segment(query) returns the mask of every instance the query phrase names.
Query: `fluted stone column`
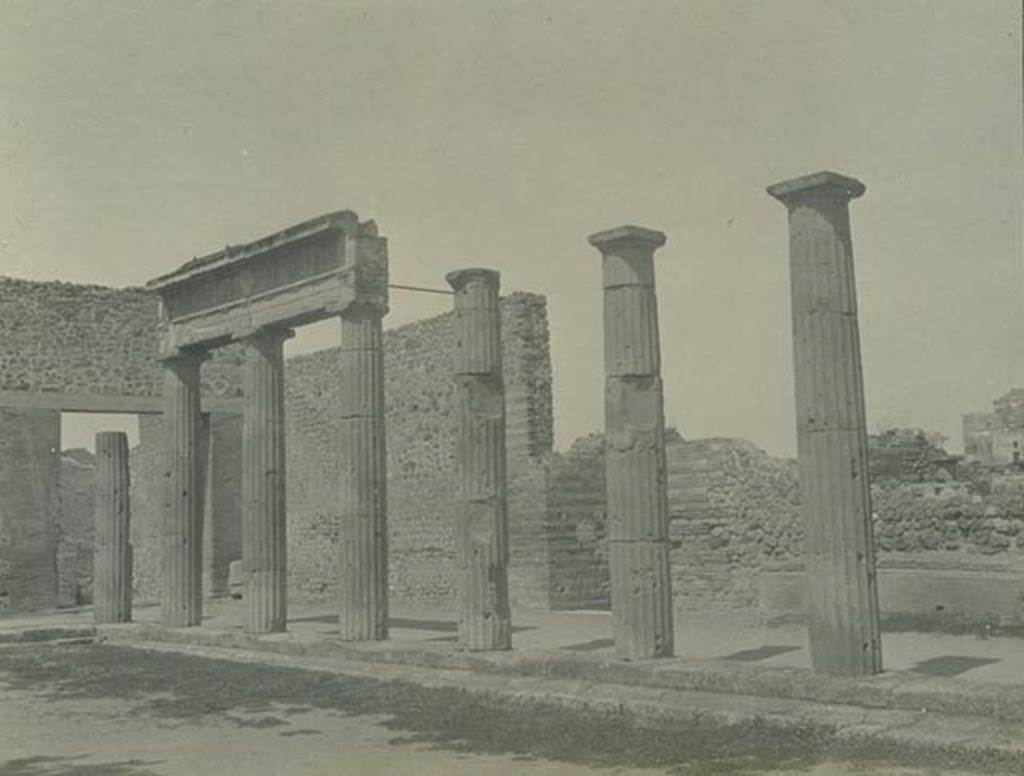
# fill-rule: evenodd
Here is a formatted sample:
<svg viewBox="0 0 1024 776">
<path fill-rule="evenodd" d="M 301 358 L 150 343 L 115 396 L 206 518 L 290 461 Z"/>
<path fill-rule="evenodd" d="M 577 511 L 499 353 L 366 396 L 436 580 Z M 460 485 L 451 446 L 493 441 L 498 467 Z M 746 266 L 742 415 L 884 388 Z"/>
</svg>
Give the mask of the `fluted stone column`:
<svg viewBox="0 0 1024 776">
<path fill-rule="evenodd" d="M 164 371 L 165 432 L 167 443 L 167 483 L 163 538 L 163 583 L 162 616 L 164 625 L 171 627 L 195 626 L 201 624 L 202 608 L 202 556 L 203 484 L 201 440 L 200 393 L 200 366 L 204 357 L 202 353 L 185 352 L 163 361 Z"/>
<path fill-rule="evenodd" d="M 484 269 L 468 269 L 449 273 L 446 278 L 455 292 L 454 343 L 454 370 L 457 422 L 456 438 L 457 494 L 457 547 L 460 643 L 470 651 L 511 649 L 511 619 L 508 590 L 509 533 L 507 507 L 507 467 L 505 437 L 505 395 L 502 371 L 501 322 L 499 303 L 500 273 Z"/>
<path fill-rule="evenodd" d="M 338 543 L 339 601 L 339 635 L 345 641 L 387 639 L 388 595 L 385 420 L 382 318 L 385 310 L 376 305 L 358 304 L 347 308 L 341 317 L 340 377 L 340 521 Z"/>
<path fill-rule="evenodd" d="M 616 652 L 621 658 L 636 659 L 673 655 L 673 610 L 669 552 L 666 465 L 663 400 L 653 251 L 665 243 L 664 233 L 632 226 L 626 226 L 592 235 L 589 240 L 603 255 L 604 321 L 604 352 L 606 379 L 606 479 L 612 608 Z"/>
<path fill-rule="evenodd" d="M 868 454 L 854 272 L 848 202 L 866 190 L 861 182 L 827 171 L 770 186 L 768 192 L 788 207 L 789 217 L 794 361 L 799 468 L 805 538 L 806 602 L 813 668 L 818 672 L 843 675 L 864 675 L 881 672 L 881 651 L 874 544 L 872 532 Z"/>
<path fill-rule="evenodd" d="M 245 402 L 242 443 L 243 550 L 245 630 L 251 633 L 283 632 L 286 626 L 287 604 L 286 597 L 287 553 L 285 499 L 286 478 L 285 467 L 284 381 L 283 343 L 294 333 L 284 328 L 268 328 L 259 331 L 244 340 L 246 348 L 244 387 Z"/>
<path fill-rule="evenodd" d="M 124 432 L 101 432 L 96 435 L 95 443 L 96 459 L 95 491 L 93 600 L 94 616 L 96 623 L 117 623 L 131 621 L 132 587 L 132 557 L 130 541 L 129 464 L 129 450 L 127 436 Z"/>
</svg>

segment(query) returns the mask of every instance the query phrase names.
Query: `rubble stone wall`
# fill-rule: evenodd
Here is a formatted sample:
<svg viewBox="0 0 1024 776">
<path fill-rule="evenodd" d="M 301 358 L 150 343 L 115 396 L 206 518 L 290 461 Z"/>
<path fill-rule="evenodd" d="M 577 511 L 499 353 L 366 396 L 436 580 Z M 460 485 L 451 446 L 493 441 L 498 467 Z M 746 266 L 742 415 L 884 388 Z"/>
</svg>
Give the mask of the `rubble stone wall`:
<svg viewBox="0 0 1024 776">
<path fill-rule="evenodd" d="M 791 573 L 801 566 L 803 535 L 796 461 L 774 458 L 745 440 L 720 438 L 687 440 L 669 434 L 666 447 L 674 596 L 677 607 L 752 610 L 763 606 L 762 578 L 780 572 Z M 946 454 L 916 434 L 900 433 L 871 438 L 872 451 L 883 450 L 872 464 L 874 525 L 880 568 L 911 575 L 944 568 L 998 569 L 1024 564 L 1024 473 L 1013 469 L 999 470 L 973 468 L 959 473 Z M 607 568 L 603 487 L 604 463 L 601 434 L 579 439 L 567 453 L 555 455 L 549 470 L 549 514 L 548 539 L 551 549 L 552 606 L 570 608 L 607 605 Z M 978 559 L 992 558 L 987 565 Z"/>
<path fill-rule="evenodd" d="M 162 373 L 156 355 L 157 298 L 137 287 L 122 289 L 57 282 L 42 282 L 0 277 L 0 390 L 136 397 L 154 396 L 161 394 Z M 203 369 L 204 390 L 219 397 L 239 396 L 242 388 L 237 370 L 241 351 L 238 347 L 218 348 Z"/>
<path fill-rule="evenodd" d="M 57 499 L 60 465 L 60 413 L 48 410 L 17 410 L 0 407 L 0 544 L 0 611 L 30 611 L 52 609 L 57 605 Z"/>
<path fill-rule="evenodd" d="M 86 450 L 79 449 L 66 452 L 61 456 L 59 477 L 57 531 L 58 606 L 71 606 L 92 603 L 92 592 L 94 539 L 95 476 L 95 456 Z"/>
<path fill-rule="evenodd" d="M 388 467 L 389 571 L 391 596 L 439 602 L 454 598 L 454 435 L 451 313 L 385 331 L 384 353 Z M 336 350 L 330 349 L 286 360 L 286 450 L 288 474 L 287 498 L 290 582 L 295 593 L 308 596 L 330 595 L 334 587 L 333 556 L 338 504 L 334 489 L 338 460 L 333 444 L 337 422 L 338 360 Z M 536 465 L 550 454 L 552 435 L 551 380 L 545 300 L 535 294 L 516 293 L 502 299 L 502 340 L 507 402 L 507 437 L 510 483 L 510 533 L 514 561 L 540 554 L 543 537 L 536 530 Z M 542 593 L 528 578 L 512 575 L 512 596 L 523 602 L 545 603 Z"/>
</svg>

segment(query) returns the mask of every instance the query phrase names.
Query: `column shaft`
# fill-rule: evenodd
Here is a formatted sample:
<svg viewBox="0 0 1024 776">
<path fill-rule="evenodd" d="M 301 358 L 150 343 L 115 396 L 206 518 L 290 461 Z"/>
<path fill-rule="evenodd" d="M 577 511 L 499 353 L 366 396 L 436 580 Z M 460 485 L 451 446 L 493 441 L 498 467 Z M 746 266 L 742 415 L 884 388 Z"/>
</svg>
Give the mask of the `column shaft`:
<svg viewBox="0 0 1024 776">
<path fill-rule="evenodd" d="M 250 634 L 285 631 L 287 612 L 286 589 L 287 568 L 286 557 L 287 548 L 285 498 L 286 479 L 285 454 L 283 341 L 293 334 L 285 329 L 270 329 L 260 331 L 246 339 L 246 358 L 244 387 L 245 403 L 242 449 L 243 549 L 245 628 Z"/>
<path fill-rule="evenodd" d="M 606 481 L 613 624 L 617 655 L 630 660 L 673 655 L 674 648 L 673 611 L 668 535 L 667 490 L 663 398 L 653 260 L 653 251 L 665 242 L 664 234 L 634 227 L 624 227 L 592 236 L 589 241 L 603 253 L 604 319 L 606 389 Z"/>
<path fill-rule="evenodd" d="M 455 293 L 454 340 L 454 373 L 458 424 L 456 433 L 457 499 L 457 547 L 460 643 L 469 650 L 502 650 L 511 648 L 511 618 L 508 590 L 509 529 L 508 524 L 505 395 L 503 384 L 498 272 L 486 270 L 464 270 L 446 276 Z"/>
<path fill-rule="evenodd" d="M 96 623 L 111 623 L 131 621 L 132 587 L 132 558 L 130 541 L 129 466 L 129 448 L 126 434 L 122 432 L 103 432 L 96 435 L 96 471 L 94 527 L 94 591 L 93 595 L 94 615 Z"/>
<path fill-rule="evenodd" d="M 202 622 L 202 549 L 203 493 L 202 452 L 200 448 L 200 355 L 188 353 L 166 359 L 164 363 L 165 432 L 167 443 L 167 484 L 163 539 L 164 546 L 162 615 L 163 623 L 169 627 L 195 626 Z"/>
<path fill-rule="evenodd" d="M 827 172 L 770 187 L 769 192 L 789 207 L 794 366 L 799 466 L 805 539 L 806 601 L 812 663 L 816 671 L 841 675 L 867 675 L 881 671 L 881 649 L 863 387 L 848 201 L 865 190 L 860 182 Z"/>
<path fill-rule="evenodd" d="M 341 321 L 340 462 L 340 520 L 338 544 L 339 602 L 339 631 L 342 641 L 381 640 L 387 638 L 388 594 L 386 495 L 386 460 L 382 312 L 376 306 L 356 305 L 343 312 Z"/>
</svg>

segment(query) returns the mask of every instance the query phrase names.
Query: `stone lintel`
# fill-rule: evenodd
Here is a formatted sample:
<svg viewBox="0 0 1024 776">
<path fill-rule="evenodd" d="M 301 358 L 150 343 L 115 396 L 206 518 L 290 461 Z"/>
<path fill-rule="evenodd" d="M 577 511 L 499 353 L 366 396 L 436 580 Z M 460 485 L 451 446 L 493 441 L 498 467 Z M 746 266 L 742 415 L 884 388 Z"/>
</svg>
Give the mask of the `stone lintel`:
<svg viewBox="0 0 1024 776">
<path fill-rule="evenodd" d="M 158 359 L 162 366 L 166 368 L 173 366 L 174 362 L 189 360 L 199 362 L 200 364 L 208 360 L 212 356 L 206 348 L 181 346 L 171 346 L 161 343 L 159 348 Z"/>
<path fill-rule="evenodd" d="M 766 192 L 788 206 L 800 201 L 808 197 L 825 193 L 832 194 L 841 194 L 848 200 L 860 197 L 866 190 L 865 185 L 857 179 L 829 171 L 822 171 L 777 183 L 767 187 Z"/>
<path fill-rule="evenodd" d="M 293 338 L 295 335 L 295 331 L 289 327 L 272 326 L 260 326 L 248 331 L 238 331 L 236 335 L 237 339 L 245 342 L 253 340 L 268 339 L 275 339 L 283 341 Z"/>
<path fill-rule="evenodd" d="M 630 249 L 647 249 L 652 252 L 665 244 L 667 238 L 665 234 L 659 231 L 631 225 L 626 225 L 592 234 L 588 239 L 589 243 L 600 250 L 604 254 L 625 248 Z"/>
</svg>

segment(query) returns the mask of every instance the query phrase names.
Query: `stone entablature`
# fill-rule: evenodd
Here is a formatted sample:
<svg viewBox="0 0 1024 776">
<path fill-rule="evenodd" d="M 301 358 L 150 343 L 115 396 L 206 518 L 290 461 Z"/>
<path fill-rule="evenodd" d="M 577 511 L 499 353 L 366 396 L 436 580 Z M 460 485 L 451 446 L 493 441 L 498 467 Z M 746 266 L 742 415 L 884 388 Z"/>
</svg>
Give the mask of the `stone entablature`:
<svg viewBox="0 0 1024 776">
<path fill-rule="evenodd" d="M 266 326 L 293 327 L 335 317 L 354 304 L 370 305 L 385 313 L 387 309 L 387 241 L 378 235 L 374 221 L 361 222 L 352 211 L 339 211 L 298 224 L 246 245 L 234 246 L 188 262 L 173 272 L 150 281 L 146 288 L 160 296 L 160 356 L 169 357 L 188 347 L 213 348 L 243 339 Z"/>
</svg>

